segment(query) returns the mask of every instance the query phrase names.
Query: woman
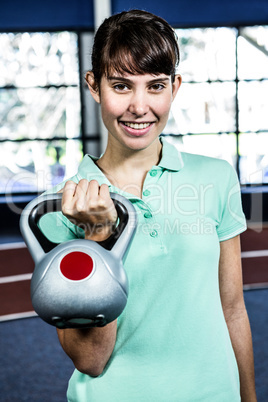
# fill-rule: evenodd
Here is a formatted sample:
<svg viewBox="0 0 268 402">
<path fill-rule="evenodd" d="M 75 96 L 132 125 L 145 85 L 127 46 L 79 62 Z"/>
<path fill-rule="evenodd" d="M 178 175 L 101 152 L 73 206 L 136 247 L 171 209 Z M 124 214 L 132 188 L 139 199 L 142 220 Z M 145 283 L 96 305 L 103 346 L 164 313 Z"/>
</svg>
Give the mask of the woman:
<svg viewBox="0 0 268 402">
<path fill-rule="evenodd" d="M 101 158 L 85 157 L 76 176 L 54 189 L 63 191 L 62 202 L 62 214 L 44 216 L 40 224 L 43 231 L 52 241 L 64 241 L 78 236 L 101 241 L 109 236 L 118 216 L 108 192 L 120 192 L 132 202 L 138 214 L 139 224 L 125 264 L 130 284 L 128 303 L 122 315 L 115 321 L 102 328 L 58 330 L 59 339 L 64 350 L 72 360 L 76 368 L 69 384 L 68 397 L 69 401 L 183 401 L 207 401 L 215 402 L 256 401 L 251 334 L 243 297 L 239 234 L 246 229 L 236 174 L 227 162 L 202 156 L 180 153 L 160 136 L 167 122 L 171 105 L 181 85 L 181 76 L 175 73 L 179 60 L 179 51 L 174 32 L 165 20 L 144 11 L 134 10 L 116 15 L 104 21 L 96 34 L 92 54 L 92 70 L 87 73 L 86 78 L 91 95 L 101 106 L 103 121 L 108 131 L 108 146 Z"/>
</svg>

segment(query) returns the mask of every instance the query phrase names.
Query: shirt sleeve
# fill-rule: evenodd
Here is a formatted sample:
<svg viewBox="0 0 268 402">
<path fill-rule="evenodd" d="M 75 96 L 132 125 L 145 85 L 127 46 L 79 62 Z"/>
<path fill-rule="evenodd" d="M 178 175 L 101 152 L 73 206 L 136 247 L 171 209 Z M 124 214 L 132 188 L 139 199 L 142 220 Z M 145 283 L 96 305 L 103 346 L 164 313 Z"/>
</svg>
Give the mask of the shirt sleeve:
<svg viewBox="0 0 268 402">
<path fill-rule="evenodd" d="M 242 208 L 241 193 L 240 187 L 237 175 L 235 171 L 231 165 L 227 164 L 224 170 L 224 174 L 227 179 L 227 184 L 223 184 L 221 191 L 221 201 L 220 221 L 217 227 L 217 231 L 220 242 L 221 241 L 227 240 L 245 231 L 247 228 L 245 216 Z"/>
<path fill-rule="evenodd" d="M 60 212 L 54 212 L 52 213 L 48 213 L 42 216 L 39 221 L 38 225 L 43 234 L 52 242 L 60 244 L 60 243 L 79 238 L 84 238 L 84 230 L 75 225 L 67 218 Z M 65 181 L 45 192 L 45 194 L 53 193 L 57 193 L 61 189 L 62 189 L 66 181 Z M 75 176 L 69 179 L 77 182 L 79 177 Z"/>
<path fill-rule="evenodd" d="M 44 235 L 52 242 L 56 243 L 60 243 L 79 238 L 84 238 L 84 230 L 73 224 L 60 212 L 52 212 L 54 213 L 49 213 L 41 217 L 39 221 L 38 225 Z"/>
</svg>

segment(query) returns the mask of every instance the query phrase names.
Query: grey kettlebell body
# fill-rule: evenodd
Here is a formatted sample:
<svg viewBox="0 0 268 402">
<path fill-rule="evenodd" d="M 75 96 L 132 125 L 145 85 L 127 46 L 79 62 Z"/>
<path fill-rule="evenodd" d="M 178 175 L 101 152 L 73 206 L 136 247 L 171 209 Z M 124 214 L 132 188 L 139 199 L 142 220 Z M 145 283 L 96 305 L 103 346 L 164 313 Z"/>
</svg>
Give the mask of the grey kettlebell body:
<svg viewBox="0 0 268 402">
<path fill-rule="evenodd" d="M 98 326 L 102 326 L 116 319 L 122 312 L 126 306 L 128 294 L 128 279 L 123 266 L 123 262 L 135 232 L 137 224 L 136 212 L 131 202 L 118 194 L 110 193 L 118 213 L 119 222 L 115 231 L 105 242 L 99 243 L 89 240 L 77 239 L 59 244 L 51 243 L 44 235 L 38 227 L 38 221 L 44 214 L 61 210 L 61 194 L 42 195 L 28 204 L 21 215 L 20 226 L 23 237 L 35 262 L 35 267 L 31 282 L 31 297 L 33 306 L 38 315 L 46 322 L 59 328 L 78 328 Z"/>
</svg>

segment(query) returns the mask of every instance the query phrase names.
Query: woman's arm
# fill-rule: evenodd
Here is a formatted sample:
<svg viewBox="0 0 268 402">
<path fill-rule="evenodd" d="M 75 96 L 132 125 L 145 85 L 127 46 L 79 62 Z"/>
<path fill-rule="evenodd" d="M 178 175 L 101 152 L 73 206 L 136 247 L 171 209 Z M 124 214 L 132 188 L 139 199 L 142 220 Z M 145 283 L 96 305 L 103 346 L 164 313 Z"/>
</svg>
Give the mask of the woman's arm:
<svg viewBox="0 0 268 402">
<path fill-rule="evenodd" d="M 57 329 L 59 340 L 63 349 L 73 362 L 75 367 L 81 372 L 95 377 L 102 373 L 113 351 L 116 339 L 116 334 L 117 322 L 116 320 L 102 328 L 79 329 Z"/>
<path fill-rule="evenodd" d="M 99 186 L 98 182 L 94 180 L 90 182 L 83 179 L 77 184 L 69 180 L 62 191 L 62 211 L 65 216 L 77 225 L 81 225 L 85 231 L 85 239 L 90 239 L 96 241 L 101 241 L 106 239 L 110 235 L 117 218 L 117 214 L 113 202 L 110 197 L 108 185 Z M 116 339 L 117 327 L 117 319 L 104 327 L 84 329 L 57 329 L 58 336 L 63 349 L 72 360 L 75 366 L 80 372 L 93 376 L 97 376 L 101 374 L 107 363 L 113 351 Z"/>
<path fill-rule="evenodd" d="M 247 313 L 244 302 L 241 262 L 240 237 L 237 236 L 231 239 L 220 243 L 219 283 L 222 306 L 238 366 L 240 378 L 240 384 L 241 398 L 242 402 L 257 402 L 255 389 L 254 366 L 252 340 L 250 326 Z"/>
</svg>

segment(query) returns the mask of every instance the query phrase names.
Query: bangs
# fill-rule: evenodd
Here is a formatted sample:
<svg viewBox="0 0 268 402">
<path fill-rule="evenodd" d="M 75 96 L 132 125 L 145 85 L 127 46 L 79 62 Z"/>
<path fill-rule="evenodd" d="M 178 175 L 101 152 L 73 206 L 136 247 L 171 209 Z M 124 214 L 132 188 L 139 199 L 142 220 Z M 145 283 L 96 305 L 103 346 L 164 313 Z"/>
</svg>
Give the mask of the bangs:
<svg viewBox="0 0 268 402">
<path fill-rule="evenodd" d="M 104 75 L 109 76 L 112 72 L 116 72 L 121 75 L 128 74 L 147 74 L 158 75 L 162 74 L 174 76 L 177 62 L 176 55 L 173 48 L 170 48 L 170 44 L 158 34 L 151 42 L 145 39 L 141 42 L 139 38 L 136 42 L 135 34 L 124 38 L 120 36 L 116 38 L 114 37 L 106 47 L 106 51 L 103 52 L 103 59 L 101 65 L 105 66 Z"/>
<path fill-rule="evenodd" d="M 109 76 L 116 71 L 119 75 L 130 74 L 134 75 L 137 74 L 141 75 L 146 74 L 157 75 L 164 74 L 171 77 L 174 82 L 176 68 L 179 63 L 179 51 L 176 34 L 166 21 L 147 12 L 138 10 L 134 10 L 130 12 L 124 12 L 113 16 L 105 20 L 96 33 L 93 46 L 92 57 L 92 69 L 94 76 L 96 85 L 99 89 L 102 76 Z"/>
<path fill-rule="evenodd" d="M 174 73 L 173 68 L 170 68 L 166 58 L 165 59 L 165 63 L 159 63 L 159 58 L 155 57 L 155 54 L 151 55 L 142 53 L 141 57 L 138 54 L 136 58 L 134 52 L 126 51 L 122 48 L 116 50 L 114 54 L 109 57 L 104 64 L 106 68 L 103 75 L 109 76 L 112 72 L 116 72 L 120 74 L 120 75 L 124 75 L 125 73 L 134 75 L 137 74 L 144 74 L 161 75 L 159 74 L 173 75 Z"/>
</svg>

